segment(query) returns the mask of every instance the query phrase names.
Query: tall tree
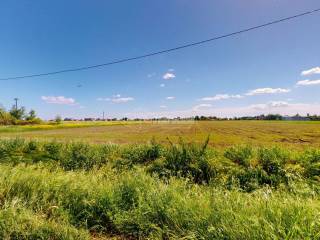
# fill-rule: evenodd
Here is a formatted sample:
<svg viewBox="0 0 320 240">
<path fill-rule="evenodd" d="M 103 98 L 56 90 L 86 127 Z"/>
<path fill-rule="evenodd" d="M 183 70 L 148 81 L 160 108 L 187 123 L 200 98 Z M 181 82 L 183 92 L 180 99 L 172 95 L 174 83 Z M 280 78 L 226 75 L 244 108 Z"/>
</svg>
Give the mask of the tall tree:
<svg viewBox="0 0 320 240">
<path fill-rule="evenodd" d="M 36 114 L 35 110 L 31 109 L 29 112 L 28 117 L 27 115 L 26 120 L 29 120 L 30 121 L 35 119 L 36 118 Z"/>
<path fill-rule="evenodd" d="M 16 108 L 15 104 L 11 109 L 10 111 L 10 115 L 16 119 L 18 120 L 22 120 L 25 116 L 25 109 L 24 107 Z"/>
</svg>

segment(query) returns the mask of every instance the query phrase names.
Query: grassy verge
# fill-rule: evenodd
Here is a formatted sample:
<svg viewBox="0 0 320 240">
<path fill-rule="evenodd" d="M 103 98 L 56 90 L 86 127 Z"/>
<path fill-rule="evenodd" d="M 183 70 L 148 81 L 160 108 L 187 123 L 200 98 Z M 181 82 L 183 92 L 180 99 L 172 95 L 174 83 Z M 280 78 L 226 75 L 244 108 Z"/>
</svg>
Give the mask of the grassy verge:
<svg viewBox="0 0 320 240">
<path fill-rule="evenodd" d="M 153 141 L 145 145 L 120 146 L 116 145 L 91 145 L 80 143 L 33 142 L 17 139 L 13 140 L 0 141 L 0 236 L 4 239 L 44 239 L 87 239 L 96 236 L 120 236 L 130 239 L 320 239 L 320 211 L 319 172 L 320 152 L 314 148 L 302 153 L 291 152 L 277 148 L 253 148 L 249 146 L 234 146 L 221 152 L 208 148 L 207 142 L 201 145 L 186 144 L 182 142 L 165 146 L 160 145 Z"/>
</svg>

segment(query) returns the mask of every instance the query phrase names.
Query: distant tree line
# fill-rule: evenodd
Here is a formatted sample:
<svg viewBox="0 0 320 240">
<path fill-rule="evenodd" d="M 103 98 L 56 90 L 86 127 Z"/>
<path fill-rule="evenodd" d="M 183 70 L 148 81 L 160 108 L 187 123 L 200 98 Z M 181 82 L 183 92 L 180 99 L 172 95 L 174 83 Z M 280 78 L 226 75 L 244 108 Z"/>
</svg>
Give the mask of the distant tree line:
<svg viewBox="0 0 320 240">
<path fill-rule="evenodd" d="M 238 117 L 228 118 L 211 117 L 201 116 L 195 116 L 194 119 L 195 120 L 199 121 L 204 120 L 208 121 L 209 120 L 280 120 L 305 121 L 320 121 L 320 115 L 313 115 L 307 114 L 307 116 L 301 116 L 298 114 L 297 114 L 293 116 L 283 116 L 279 114 L 266 114 L 268 115 L 249 116 Z"/>
<path fill-rule="evenodd" d="M 36 116 L 36 112 L 32 109 L 28 112 L 27 113 L 25 107 L 19 107 L 19 108 L 14 105 L 8 112 L 5 108 L 0 107 L 0 125 L 20 125 L 37 124 L 41 123 L 41 119 Z"/>
<path fill-rule="evenodd" d="M 230 118 L 211 116 L 204 116 L 184 117 L 180 117 L 170 118 L 166 117 L 154 118 L 135 118 L 131 119 L 126 117 L 120 118 L 108 118 L 104 119 L 98 118 L 89 118 L 79 119 L 69 118 L 65 118 L 64 121 L 223 121 L 252 120 L 271 120 L 304 121 L 320 121 L 320 115 L 312 115 L 308 114 L 307 116 L 301 116 L 297 114 L 293 116 L 285 116 L 278 114 L 268 114 L 266 115 L 250 116 L 236 117 Z"/>
</svg>

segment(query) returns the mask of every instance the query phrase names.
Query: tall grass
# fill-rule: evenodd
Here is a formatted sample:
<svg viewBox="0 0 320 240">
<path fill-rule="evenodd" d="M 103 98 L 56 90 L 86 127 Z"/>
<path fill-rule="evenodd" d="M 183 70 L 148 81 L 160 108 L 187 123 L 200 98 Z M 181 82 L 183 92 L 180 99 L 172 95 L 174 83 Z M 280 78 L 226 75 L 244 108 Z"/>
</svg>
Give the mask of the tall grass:
<svg viewBox="0 0 320 240">
<path fill-rule="evenodd" d="M 17 239 L 21 240 L 46 239 L 57 239 L 66 240 L 89 239 L 90 235 L 84 230 L 80 230 L 71 225 L 66 221 L 56 221 L 46 218 L 40 214 L 35 213 L 32 211 L 22 206 L 18 199 L 15 199 L 10 202 L 6 202 L 2 203 L 0 210 L 0 239 Z"/>
<path fill-rule="evenodd" d="M 295 153 L 277 148 L 253 148 L 249 146 L 237 146 L 218 152 L 208 148 L 208 140 L 202 145 L 186 144 L 182 142 L 176 145 L 162 146 L 153 141 L 144 145 L 119 146 L 115 145 L 90 145 L 82 143 L 66 143 L 27 141 L 19 139 L 0 141 L 0 239 L 86 239 L 98 235 L 113 235 L 136 239 L 320 239 L 320 217 L 319 164 L 319 150 L 310 150 L 300 153 Z"/>
<path fill-rule="evenodd" d="M 143 238 L 150 237 L 154 239 L 172 238 L 205 239 L 266 239 L 270 238 L 291 239 L 316 239 L 320 233 L 320 201 L 318 195 L 299 195 L 290 193 L 284 190 L 273 193 L 268 187 L 250 194 L 237 191 L 228 191 L 207 186 L 190 185 L 185 181 L 177 179 L 172 179 L 166 184 L 159 180 L 145 174 L 143 170 L 127 171 L 119 175 L 110 169 L 106 168 L 89 172 L 71 172 L 67 173 L 61 170 L 50 171 L 39 165 L 29 166 L 19 165 L 13 168 L 9 166 L 0 166 L 0 195 L 7 201 L 13 201 L 17 198 L 26 207 L 36 212 L 41 212 L 45 219 L 50 222 L 56 219 L 66 219 L 73 226 L 77 228 L 85 228 L 92 232 L 98 231 Z M 309 192 L 308 186 L 302 185 Z"/>
</svg>

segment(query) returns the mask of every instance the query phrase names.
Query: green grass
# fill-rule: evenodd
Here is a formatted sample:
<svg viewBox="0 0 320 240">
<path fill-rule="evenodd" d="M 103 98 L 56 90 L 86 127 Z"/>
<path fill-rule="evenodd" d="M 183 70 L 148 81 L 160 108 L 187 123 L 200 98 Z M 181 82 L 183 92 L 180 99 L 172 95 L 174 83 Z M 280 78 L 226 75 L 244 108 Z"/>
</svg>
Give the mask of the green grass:
<svg viewBox="0 0 320 240">
<path fill-rule="evenodd" d="M 48 222 L 62 220 L 64 231 L 68 232 L 68 226 L 72 225 L 76 228 L 85 228 L 92 232 L 103 232 L 143 238 L 161 239 L 165 238 L 180 239 L 184 237 L 189 239 L 319 239 L 320 219 L 320 204 L 319 197 L 301 194 L 292 194 L 284 190 L 275 192 L 267 188 L 249 194 L 236 191 L 227 191 L 208 186 L 191 186 L 184 181 L 173 179 L 166 184 L 161 181 L 147 175 L 141 170 L 127 172 L 117 175 L 109 170 L 105 173 L 106 169 L 87 173 L 67 173 L 60 170 L 49 171 L 43 167 L 37 166 L 28 167 L 21 165 L 14 168 L 1 166 L 1 192 L 7 200 L 17 199 L 34 212 L 43 215 Z M 307 192 L 311 191 L 305 186 L 302 186 Z M 68 224 L 63 223 L 68 220 Z"/>
<path fill-rule="evenodd" d="M 124 239 L 320 239 L 320 151 L 314 147 L 303 151 L 290 151 L 285 148 L 265 146 L 239 145 L 222 150 L 213 148 L 206 142 L 199 144 L 189 144 L 179 139 L 179 144 L 170 143 L 163 145 L 154 141 L 144 144 L 122 145 L 93 145 L 81 142 L 59 143 L 60 142 L 27 141 L 22 139 L 0 140 L 0 239 L 106 239 L 113 237 Z"/>
<path fill-rule="evenodd" d="M 66 240 L 75 239 L 89 239 L 90 235 L 86 231 L 77 229 L 77 228 L 71 225 L 66 221 L 57 221 L 49 219 L 42 214 L 37 213 L 23 206 L 19 199 L 15 199 L 9 202 L 3 202 L 0 211 L 0 239 L 61 239 Z"/>
</svg>

